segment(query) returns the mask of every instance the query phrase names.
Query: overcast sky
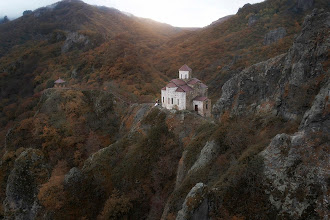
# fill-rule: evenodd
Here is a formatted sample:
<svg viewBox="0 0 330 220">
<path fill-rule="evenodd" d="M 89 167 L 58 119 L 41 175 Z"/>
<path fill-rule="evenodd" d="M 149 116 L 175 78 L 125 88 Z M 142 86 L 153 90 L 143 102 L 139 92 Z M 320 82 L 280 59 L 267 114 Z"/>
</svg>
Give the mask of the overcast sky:
<svg viewBox="0 0 330 220">
<path fill-rule="evenodd" d="M 247 3 L 255 3 L 263 1 L 261 0 L 82 0 L 85 2 L 92 5 L 98 5 L 117 8 L 122 11 L 128 12 L 140 17 L 150 18 L 154 20 L 170 24 L 174 26 L 183 27 L 203 27 L 224 16 L 236 13 L 238 9 Z M 0 0 L 0 17 L 7 15 L 11 19 L 16 18 L 22 15 L 23 11 L 28 10 L 32 10 L 55 3 L 60 0 Z"/>
</svg>

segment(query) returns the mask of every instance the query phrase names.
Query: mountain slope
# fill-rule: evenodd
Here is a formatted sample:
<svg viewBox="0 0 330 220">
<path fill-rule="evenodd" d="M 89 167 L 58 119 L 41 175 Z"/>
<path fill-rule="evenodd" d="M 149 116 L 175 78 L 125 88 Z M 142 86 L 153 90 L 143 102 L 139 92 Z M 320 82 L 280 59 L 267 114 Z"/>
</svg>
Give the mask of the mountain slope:
<svg viewBox="0 0 330 220">
<path fill-rule="evenodd" d="M 0 27 L 10 29 L 10 23 L 19 28 L 26 18 L 37 33 L 30 32 L 25 40 L 22 30 L 5 33 L 8 38 L 13 35 L 6 52 L 0 59 L 1 118 L 0 148 L 0 218 L 11 219 L 228 219 L 327 219 L 328 178 L 329 112 L 329 9 L 315 10 L 302 23 L 302 16 L 314 6 L 322 6 L 323 1 L 267 1 L 261 4 L 244 6 L 239 13 L 220 24 L 215 24 L 200 30 L 180 30 L 147 20 L 127 16 L 113 9 L 92 7 L 78 1 L 62 1 L 50 8 L 41 9 Z M 202 62 L 194 69 L 196 76 L 212 81 L 210 88 L 218 99 L 213 110 L 214 118 L 203 118 L 190 111 L 169 111 L 151 103 L 131 104 L 132 99 L 142 102 L 151 100 L 171 74 L 171 68 L 184 59 L 183 54 Z M 210 69 L 219 67 L 212 65 L 218 59 L 228 60 L 213 74 L 206 75 L 200 68 L 208 63 Z M 70 88 L 60 89 L 51 88 L 55 79 L 59 76 L 67 80 Z M 235 53 L 252 50 L 251 57 L 236 57 Z M 43 25 L 56 24 L 45 33 L 38 31 Z M 222 53 L 217 52 L 223 41 L 228 43 Z M 71 8 L 82 22 L 69 15 Z M 249 62 L 262 61 L 244 69 Z M 301 22 L 301 29 L 291 23 L 296 21 Z M 301 31 L 290 44 L 299 28 Z M 258 40 L 251 41 L 249 34 Z M 264 60 L 274 52 L 274 57 Z"/>
<path fill-rule="evenodd" d="M 28 100 L 37 101 L 40 91 L 53 86 L 53 82 L 59 77 L 64 78 L 72 87 L 106 89 L 113 91 L 126 100 L 144 101 L 153 99 L 159 87 L 165 83 L 161 73 L 153 67 L 152 63 L 144 58 L 162 44 L 171 36 L 176 34 L 182 30 L 170 26 L 126 15 L 115 9 L 91 6 L 79 1 L 62 1 L 47 7 L 38 9 L 13 21 L 0 25 L 0 107 L 1 111 L 0 118 L 1 126 L 5 126 L 9 120 L 16 118 L 23 112 L 29 110 L 20 105 Z"/>
<path fill-rule="evenodd" d="M 210 91 L 214 98 L 218 98 L 217 92 L 226 80 L 246 67 L 286 52 L 289 48 L 293 41 L 294 35 L 300 31 L 304 16 L 312 11 L 313 8 L 324 8 L 329 10 L 329 6 L 326 1 L 321 0 L 311 1 L 279 0 L 268 0 L 261 3 L 252 5 L 248 4 L 239 10 L 237 14 L 231 17 L 224 22 L 206 27 L 199 31 L 179 36 L 172 39 L 158 50 L 154 60 L 158 68 L 170 77 L 174 77 L 176 67 L 181 63 L 186 63 L 194 70 L 194 74 L 199 78 L 207 82 L 210 87 Z M 274 40 L 269 44 L 265 44 L 265 39 L 267 34 L 275 32 Z M 285 34 L 281 36 L 277 28 L 285 29 Z"/>
</svg>

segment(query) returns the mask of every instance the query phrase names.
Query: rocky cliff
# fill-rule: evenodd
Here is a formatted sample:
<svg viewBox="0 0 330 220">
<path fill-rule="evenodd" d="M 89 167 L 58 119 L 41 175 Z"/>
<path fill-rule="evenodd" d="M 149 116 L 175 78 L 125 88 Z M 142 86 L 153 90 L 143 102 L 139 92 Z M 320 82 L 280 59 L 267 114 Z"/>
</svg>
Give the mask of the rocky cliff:
<svg viewBox="0 0 330 220">
<path fill-rule="evenodd" d="M 269 184 L 268 186 L 270 190 L 267 193 L 272 204 L 280 211 L 278 217 L 283 218 L 288 217 L 306 219 L 327 219 L 329 214 L 328 211 L 329 185 L 328 181 L 330 176 L 329 169 L 330 117 L 330 104 L 329 100 L 330 82 L 329 80 L 319 92 L 314 101 L 311 108 L 305 113 L 298 131 L 292 135 L 284 134 L 279 134 L 273 138 L 270 144 L 260 155 L 264 157 L 265 168 L 264 173 Z"/>
<path fill-rule="evenodd" d="M 314 10 L 312 14 L 305 19 L 302 32 L 296 39 L 289 52 L 276 57 L 267 61 L 256 64 L 244 70 L 226 82 L 222 88 L 222 92 L 221 97 L 213 107 L 213 111 L 216 117 L 221 118 L 226 115 L 242 115 L 252 113 L 271 112 L 276 115 L 280 115 L 288 119 L 297 119 L 302 117 L 305 112 L 309 109 L 315 97 L 322 86 L 326 81 L 329 75 L 328 71 L 329 27 L 329 13 L 321 10 Z"/>
</svg>

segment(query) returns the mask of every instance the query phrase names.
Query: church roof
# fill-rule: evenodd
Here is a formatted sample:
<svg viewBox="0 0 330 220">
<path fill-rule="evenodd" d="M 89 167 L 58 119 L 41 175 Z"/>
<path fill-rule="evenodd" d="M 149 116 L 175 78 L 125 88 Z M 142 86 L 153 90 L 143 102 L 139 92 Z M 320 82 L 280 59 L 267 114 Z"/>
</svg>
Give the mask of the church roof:
<svg viewBox="0 0 330 220">
<path fill-rule="evenodd" d="M 189 82 L 188 80 L 188 84 L 193 85 L 197 83 L 198 82 L 200 82 L 200 80 L 196 78 L 192 78 Z"/>
<path fill-rule="evenodd" d="M 181 71 L 187 71 L 191 72 L 192 70 L 190 67 L 185 64 L 178 70 Z"/>
<path fill-rule="evenodd" d="M 186 92 L 180 87 L 178 87 L 175 92 Z"/>
<path fill-rule="evenodd" d="M 59 79 L 54 82 L 54 83 L 59 84 L 67 82 L 65 81 L 60 78 Z"/>
<path fill-rule="evenodd" d="M 196 83 L 200 83 L 201 87 L 204 88 L 209 88 L 207 86 L 198 79 L 196 78 L 192 78 L 191 80 L 187 82 L 189 86 L 190 85 L 195 85 Z"/>
<path fill-rule="evenodd" d="M 195 101 L 204 101 L 208 99 L 207 97 L 203 96 L 198 96 L 193 99 Z"/>
<path fill-rule="evenodd" d="M 169 82 L 172 82 L 177 85 L 179 86 L 184 85 L 186 85 L 186 82 L 184 80 L 178 79 L 173 79 Z"/>
<path fill-rule="evenodd" d="M 172 82 L 168 83 L 166 86 L 167 88 L 171 88 L 178 87 L 177 85 Z"/>
<path fill-rule="evenodd" d="M 208 87 L 199 80 L 196 78 L 192 78 L 188 83 L 181 79 L 173 79 L 165 86 L 167 87 L 162 88 L 162 90 L 166 90 L 166 88 L 173 88 L 177 87 L 176 92 L 187 92 L 195 90 L 189 85 L 193 85 L 197 83 L 201 83 L 200 84 L 202 88 L 206 88 Z"/>
<path fill-rule="evenodd" d="M 192 91 L 195 90 L 188 85 L 183 85 L 179 87 L 184 90 L 186 92 Z"/>
</svg>

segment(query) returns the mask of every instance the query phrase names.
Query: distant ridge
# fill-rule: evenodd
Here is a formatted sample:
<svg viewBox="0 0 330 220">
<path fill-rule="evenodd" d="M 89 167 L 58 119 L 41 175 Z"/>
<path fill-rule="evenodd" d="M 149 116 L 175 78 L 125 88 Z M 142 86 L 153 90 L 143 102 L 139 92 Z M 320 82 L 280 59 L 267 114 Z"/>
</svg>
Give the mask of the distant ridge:
<svg viewBox="0 0 330 220">
<path fill-rule="evenodd" d="M 210 26 L 217 24 L 220 24 L 226 21 L 235 15 L 228 15 L 226 16 L 221 18 L 211 23 Z"/>
</svg>

